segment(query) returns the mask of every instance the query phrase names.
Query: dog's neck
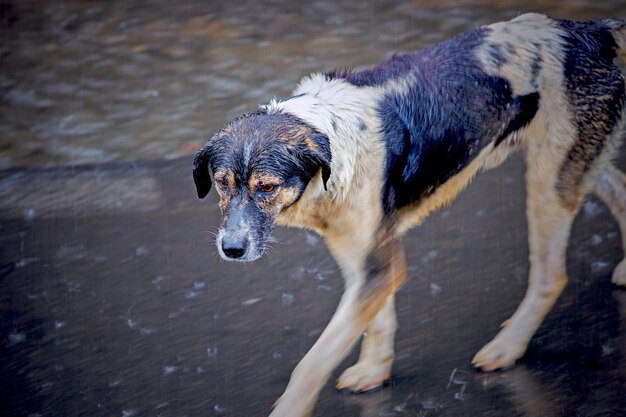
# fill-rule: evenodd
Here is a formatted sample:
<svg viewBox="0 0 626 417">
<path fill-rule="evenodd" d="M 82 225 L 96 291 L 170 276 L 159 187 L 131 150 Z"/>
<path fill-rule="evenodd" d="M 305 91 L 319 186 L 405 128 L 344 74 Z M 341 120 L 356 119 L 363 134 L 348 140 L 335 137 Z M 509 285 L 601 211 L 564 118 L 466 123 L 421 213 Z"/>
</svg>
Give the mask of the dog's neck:
<svg viewBox="0 0 626 417">
<path fill-rule="evenodd" d="M 385 146 L 380 137 L 381 125 L 377 110 L 382 91 L 379 87 L 358 87 L 340 79 L 331 79 L 323 74 L 314 74 L 304 78 L 293 92 L 293 96 L 281 101 L 273 100 L 262 108 L 269 113 L 286 113 L 296 116 L 324 134 L 329 138 L 332 159 L 331 164 L 331 174 L 327 185 L 328 191 L 324 190 L 320 175 L 316 175 L 310 182 L 300 201 L 278 220 L 278 224 L 311 228 L 319 231 L 327 226 L 323 222 L 330 218 L 338 205 L 346 205 L 367 204 L 371 206 L 380 206 L 380 197 L 366 190 L 382 189 L 383 173 L 385 165 Z M 302 213 L 303 207 L 315 208 L 316 213 Z M 373 198 L 377 201 L 367 201 Z"/>
<path fill-rule="evenodd" d="M 328 185 L 328 191 L 333 199 L 343 199 L 351 188 L 355 186 L 354 181 L 357 170 L 367 170 L 367 177 L 382 178 L 382 172 L 371 172 L 377 168 L 384 166 L 384 145 L 380 139 L 380 120 L 377 112 L 378 102 L 381 96 L 381 89 L 377 87 L 358 87 L 339 79 L 329 79 L 326 75 L 318 73 L 303 78 L 290 97 L 284 100 L 274 100 L 262 107 L 269 113 L 287 113 L 298 117 L 329 137 L 332 158 L 330 179 Z M 311 184 L 315 191 L 320 193 L 325 192 L 315 177 Z M 374 163 L 370 158 L 382 158 Z"/>
</svg>

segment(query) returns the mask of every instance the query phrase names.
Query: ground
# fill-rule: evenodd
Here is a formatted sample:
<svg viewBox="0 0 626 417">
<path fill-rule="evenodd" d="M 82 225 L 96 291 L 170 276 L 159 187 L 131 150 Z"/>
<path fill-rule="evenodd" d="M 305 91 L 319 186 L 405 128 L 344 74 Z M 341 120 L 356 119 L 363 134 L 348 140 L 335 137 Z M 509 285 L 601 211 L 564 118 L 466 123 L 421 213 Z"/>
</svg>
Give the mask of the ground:
<svg viewBox="0 0 626 417">
<path fill-rule="evenodd" d="M 78 415 L 95 416 L 264 416 L 286 385 L 291 370 L 315 340 L 330 317 L 341 293 L 341 276 L 319 237 L 307 231 L 279 229 L 275 234 L 279 242 L 260 262 L 245 265 L 219 261 L 210 232 L 219 222 L 214 192 L 208 201 L 197 200 L 190 173 L 190 157 L 167 162 L 125 163 L 68 168 L 6 171 L 0 174 L 0 256 L 0 336 L 0 408 L 15 416 Z M 403 416 L 408 415 L 573 416 L 618 415 L 626 406 L 626 291 L 611 286 L 610 273 L 623 255 L 617 225 L 599 200 L 588 199 L 575 223 L 567 260 L 571 282 L 518 365 L 509 371 L 483 374 L 470 367 L 472 355 L 495 335 L 501 322 L 512 313 L 524 294 L 527 269 L 526 223 L 524 216 L 523 164 L 520 156 L 483 175 L 449 208 L 435 214 L 405 238 L 411 277 L 398 296 L 397 356 L 390 385 L 373 393 L 357 395 L 336 392 L 331 380 L 321 394 L 315 416 Z M 336 370 L 333 379 L 356 360 L 356 351 Z"/>
</svg>

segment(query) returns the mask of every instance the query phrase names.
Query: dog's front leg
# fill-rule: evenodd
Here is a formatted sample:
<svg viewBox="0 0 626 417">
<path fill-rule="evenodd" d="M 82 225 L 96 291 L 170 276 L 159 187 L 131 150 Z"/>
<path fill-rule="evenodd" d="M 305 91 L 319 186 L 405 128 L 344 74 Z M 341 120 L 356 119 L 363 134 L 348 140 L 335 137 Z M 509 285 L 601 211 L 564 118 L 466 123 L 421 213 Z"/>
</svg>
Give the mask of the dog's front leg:
<svg viewBox="0 0 626 417">
<path fill-rule="evenodd" d="M 384 305 L 367 328 L 363 339 L 360 356 L 357 363 L 344 371 L 338 379 L 336 385 L 337 389 L 345 389 L 355 393 L 365 392 L 381 386 L 390 378 L 394 355 L 394 340 L 397 323 L 395 312 L 394 294 L 388 296 Z"/>
<path fill-rule="evenodd" d="M 335 314 L 318 340 L 293 371 L 287 388 L 276 404 L 270 417 L 302 417 L 310 415 L 319 392 L 333 370 L 348 353 L 365 330 L 390 297 L 406 279 L 406 269 L 404 255 L 399 243 L 387 228 L 377 231 L 374 245 L 367 245 L 367 250 L 359 250 L 360 243 L 346 239 L 345 243 L 352 243 L 345 246 L 337 242 L 329 242 L 329 248 L 339 263 L 346 278 L 346 290 Z"/>
</svg>

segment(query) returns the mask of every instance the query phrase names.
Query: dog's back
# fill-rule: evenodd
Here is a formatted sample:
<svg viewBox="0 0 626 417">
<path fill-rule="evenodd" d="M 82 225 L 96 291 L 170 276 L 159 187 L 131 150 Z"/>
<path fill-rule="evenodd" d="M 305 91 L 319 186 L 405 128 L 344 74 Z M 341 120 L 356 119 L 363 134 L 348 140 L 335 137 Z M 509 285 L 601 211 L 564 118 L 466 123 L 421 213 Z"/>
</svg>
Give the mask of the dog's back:
<svg viewBox="0 0 626 417">
<path fill-rule="evenodd" d="M 360 72 L 342 71 L 328 73 L 331 79 L 337 78 L 358 87 L 380 87 L 383 91 L 379 111 L 386 150 L 385 188 L 382 199 L 387 211 L 423 204 L 442 185 L 468 167 L 486 147 L 491 147 L 467 174 L 458 188 L 462 188 L 480 167 L 497 165 L 514 148 L 526 141 L 555 142 L 561 168 L 557 186 L 561 200 L 573 209 L 585 195 L 581 186 L 586 174 L 602 156 L 610 154 L 609 136 L 620 124 L 624 99 L 624 79 L 613 61 L 624 44 L 624 22 L 610 19 L 578 23 L 553 19 L 537 14 L 525 14 L 513 20 L 480 28 L 420 51 L 394 56 L 378 65 Z M 446 191 L 446 196 L 435 200 L 448 202 L 456 193 Z M 416 223 L 428 213 L 413 216 L 407 227 Z"/>
</svg>

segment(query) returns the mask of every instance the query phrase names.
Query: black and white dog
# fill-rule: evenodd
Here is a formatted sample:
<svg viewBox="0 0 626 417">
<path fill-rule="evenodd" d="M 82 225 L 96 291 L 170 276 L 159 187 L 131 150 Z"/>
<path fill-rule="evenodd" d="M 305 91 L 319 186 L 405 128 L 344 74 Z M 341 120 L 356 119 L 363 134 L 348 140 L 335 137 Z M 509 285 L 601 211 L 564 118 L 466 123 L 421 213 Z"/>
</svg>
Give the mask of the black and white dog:
<svg viewBox="0 0 626 417">
<path fill-rule="evenodd" d="M 524 149 L 527 161 L 527 209 L 529 229 L 530 272 L 527 296 L 497 336 L 473 357 L 473 365 L 486 371 L 509 366 L 524 354 L 528 343 L 566 284 L 565 252 L 571 223 L 586 194 L 595 192 L 618 219 L 626 245 L 626 176 L 610 164 L 621 139 L 624 122 L 625 81 L 613 60 L 626 46 L 626 23 L 612 19 L 577 23 L 529 13 L 509 21 L 482 27 L 421 51 L 394 56 L 371 69 L 314 74 L 304 78 L 289 98 L 264 105 L 257 111 L 235 119 L 214 135 L 195 157 L 193 174 L 199 197 L 204 197 L 215 182 L 224 219 L 216 239 L 219 253 L 226 260 L 252 261 L 262 255 L 274 224 L 311 229 L 323 236 L 345 279 L 345 292 L 335 315 L 313 347 L 296 368 L 270 416 L 295 417 L 309 415 L 320 390 L 334 368 L 366 331 L 359 360 L 339 377 L 336 387 L 357 392 L 375 389 L 390 377 L 395 329 L 394 294 L 405 280 L 406 266 L 399 237 L 437 209 L 449 203 L 480 170 L 498 165 L 515 149 Z M 613 275 L 613 283 L 626 286 L 626 261 L 621 261 Z"/>
</svg>

